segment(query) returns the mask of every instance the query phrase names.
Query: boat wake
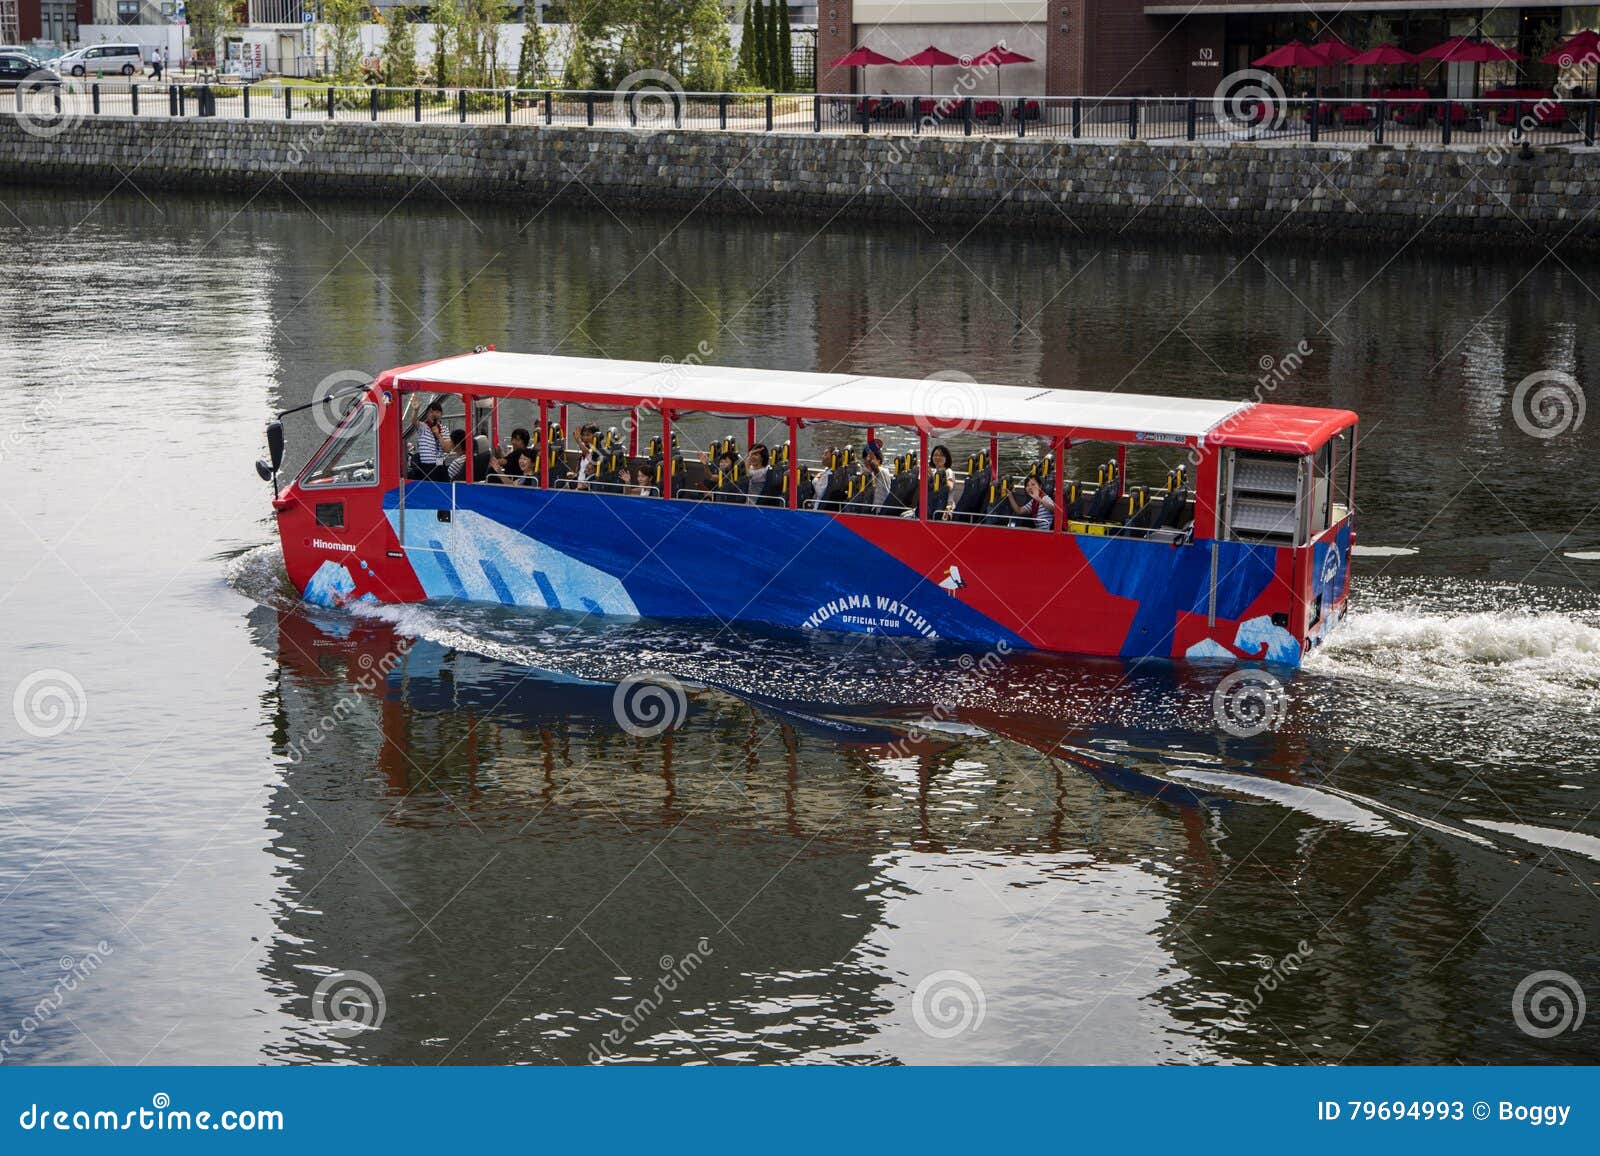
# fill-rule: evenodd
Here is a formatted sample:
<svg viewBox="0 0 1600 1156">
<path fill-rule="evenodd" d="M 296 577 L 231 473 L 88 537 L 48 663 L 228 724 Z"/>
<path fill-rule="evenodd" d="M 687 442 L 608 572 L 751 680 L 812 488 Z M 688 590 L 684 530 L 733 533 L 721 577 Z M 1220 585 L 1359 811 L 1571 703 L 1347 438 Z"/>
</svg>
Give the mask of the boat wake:
<svg viewBox="0 0 1600 1156">
<path fill-rule="evenodd" d="M 1456 604 L 1494 607 L 1470 612 L 1448 611 L 1415 599 L 1393 604 L 1369 594 L 1307 664 L 1308 671 L 1323 675 L 1374 678 L 1451 692 L 1489 693 L 1591 707 L 1600 684 L 1600 610 L 1580 606 L 1578 598 L 1562 598 L 1567 592 L 1543 595 L 1552 603 L 1570 602 L 1566 605 L 1495 605 L 1497 589 L 1461 589 L 1468 584 L 1453 584 Z"/>
<path fill-rule="evenodd" d="M 829 698 L 839 702 L 936 701 L 951 665 L 932 650 L 909 670 L 902 644 L 877 654 L 857 637 L 820 632 L 786 640 L 785 670 L 797 683 L 774 688 L 771 668 L 753 679 L 751 657 L 772 641 L 746 628 L 574 616 L 462 603 L 352 606 L 352 614 L 384 622 L 401 634 L 495 660 L 596 681 L 617 681 L 648 667 L 739 692 L 776 690 L 802 698 L 819 684 L 806 672 L 827 672 Z M 1453 693 L 1496 694 L 1592 707 L 1600 684 L 1600 600 L 1577 591 L 1407 579 L 1377 579 L 1359 590 L 1344 623 L 1308 661 L 1307 672 L 1323 678 L 1373 680 Z M 284 574 L 281 550 L 275 542 L 249 550 L 227 563 L 228 584 L 259 603 L 281 610 L 304 606 Z M 1072 672 L 1041 663 L 1028 668 L 1029 677 L 1053 684 Z"/>
<path fill-rule="evenodd" d="M 224 578 L 228 585 L 244 596 L 262 605 L 277 609 L 294 609 L 303 605 L 303 601 L 290 583 L 284 565 L 282 549 L 276 541 L 245 550 L 229 558 L 224 568 Z"/>
</svg>

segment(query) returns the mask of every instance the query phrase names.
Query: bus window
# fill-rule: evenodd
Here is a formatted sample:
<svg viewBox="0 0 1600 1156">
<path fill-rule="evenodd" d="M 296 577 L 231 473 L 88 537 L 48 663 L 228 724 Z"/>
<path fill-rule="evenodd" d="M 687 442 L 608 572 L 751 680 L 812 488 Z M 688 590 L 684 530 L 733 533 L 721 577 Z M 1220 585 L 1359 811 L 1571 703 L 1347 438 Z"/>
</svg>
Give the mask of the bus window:
<svg viewBox="0 0 1600 1156">
<path fill-rule="evenodd" d="M 1332 499 L 1332 471 L 1333 445 L 1331 441 L 1322 446 L 1310 456 L 1309 482 L 1310 490 L 1307 504 L 1309 537 L 1314 538 L 1325 531 L 1331 525 Z"/>
<path fill-rule="evenodd" d="M 378 408 L 372 401 L 365 401 L 355 410 L 333 437 L 319 451 L 302 475 L 301 485 L 305 488 L 323 488 L 373 486 L 378 482 Z"/>
<path fill-rule="evenodd" d="M 1351 427 L 1341 432 L 1331 442 L 1333 483 L 1331 520 L 1333 524 L 1339 524 L 1352 513 L 1353 476 L 1355 461 L 1355 428 Z"/>
</svg>

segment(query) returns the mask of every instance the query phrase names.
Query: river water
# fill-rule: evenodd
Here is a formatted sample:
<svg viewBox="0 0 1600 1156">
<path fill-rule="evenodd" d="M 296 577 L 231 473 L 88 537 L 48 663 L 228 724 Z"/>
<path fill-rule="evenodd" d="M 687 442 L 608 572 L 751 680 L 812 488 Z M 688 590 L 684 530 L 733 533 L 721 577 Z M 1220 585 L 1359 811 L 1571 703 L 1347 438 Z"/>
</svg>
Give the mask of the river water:
<svg viewBox="0 0 1600 1156">
<path fill-rule="evenodd" d="M 112 195 L 6 189 L 0 199 L 0 312 L 7 416 L 0 439 L 0 1061 L 11 1063 L 506 1063 L 831 1061 L 857 1063 L 1556 1063 L 1600 1061 L 1595 1025 L 1539 1035 L 1551 982 L 1599 992 L 1600 770 L 1599 422 L 1536 438 L 1512 405 L 1517 382 L 1543 371 L 1597 380 L 1596 271 L 1543 249 L 1476 262 L 1400 253 L 983 234 L 936 236 L 916 228 L 620 215 L 603 206 L 531 214 L 439 205 L 149 199 L 129 185 Z M 266 488 L 253 473 L 265 419 L 338 371 L 369 373 L 482 344 L 508 349 L 921 376 L 946 369 L 1011 383 L 1243 398 L 1298 349 L 1274 397 L 1362 413 L 1353 612 L 1333 642 L 1292 680 L 1277 729 L 1241 739 L 1213 719 L 1218 670 L 1017 655 L 978 670 L 950 646 L 626 621 L 587 623 L 476 606 L 390 608 L 358 616 L 307 610 L 282 587 Z M 614 683 L 642 667 L 671 672 L 691 686 L 683 728 L 651 739 L 621 733 L 612 710 Z M 294 462 L 313 448 L 303 424 L 290 430 Z"/>
</svg>

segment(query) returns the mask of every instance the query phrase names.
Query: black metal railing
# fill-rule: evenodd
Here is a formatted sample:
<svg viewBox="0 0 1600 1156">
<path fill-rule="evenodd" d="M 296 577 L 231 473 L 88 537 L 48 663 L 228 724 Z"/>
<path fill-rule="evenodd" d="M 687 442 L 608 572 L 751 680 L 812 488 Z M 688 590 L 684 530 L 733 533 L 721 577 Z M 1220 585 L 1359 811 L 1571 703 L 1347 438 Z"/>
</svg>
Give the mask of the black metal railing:
<svg viewBox="0 0 1600 1156">
<path fill-rule="evenodd" d="M 1508 147 L 1538 144 L 1592 147 L 1596 140 L 1597 100 L 1520 99 L 1300 98 L 1232 104 L 1191 97 L 1086 97 L 695 93 L 666 89 L 634 92 L 297 85 L 260 82 L 248 85 L 99 81 L 17 89 L 15 109 L 41 115 L 344 121 L 773 132 L 818 132 L 938 136 L 1041 137 L 1089 141 L 1219 142 L 1296 140 L 1334 144 L 1366 143 Z"/>
</svg>

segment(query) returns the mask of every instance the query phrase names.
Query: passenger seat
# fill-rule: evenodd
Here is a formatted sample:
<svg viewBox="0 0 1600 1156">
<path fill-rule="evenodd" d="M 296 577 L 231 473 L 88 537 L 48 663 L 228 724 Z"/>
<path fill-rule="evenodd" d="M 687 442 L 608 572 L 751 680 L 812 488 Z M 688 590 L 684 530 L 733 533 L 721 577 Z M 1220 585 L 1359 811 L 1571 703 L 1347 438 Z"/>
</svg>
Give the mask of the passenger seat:
<svg viewBox="0 0 1600 1156">
<path fill-rule="evenodd" d="M 919 478 L 918 455 L 914 452 L 909 452 L 894 459 L 895 473 L 888 496 L 883 507 L 888 512 L 915 510 L 917 501 L 917 487 Z"/>
<path fill-rule="evenodd" d="M 987 509 L 987 497 L 992 481 L 988 452 L 984 451 L 969 457 L 966 481 L 955 507 L 955 514 L 958 520 L 977 521 Z"/>
</svg>

